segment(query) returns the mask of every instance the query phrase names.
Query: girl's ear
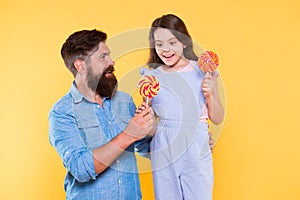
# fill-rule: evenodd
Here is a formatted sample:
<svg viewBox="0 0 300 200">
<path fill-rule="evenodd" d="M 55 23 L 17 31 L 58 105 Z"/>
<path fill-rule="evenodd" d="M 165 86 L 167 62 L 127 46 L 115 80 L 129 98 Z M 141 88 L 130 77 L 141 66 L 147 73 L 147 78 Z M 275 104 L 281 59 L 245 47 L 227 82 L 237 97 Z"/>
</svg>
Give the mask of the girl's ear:
<svg viewBox="0 0 300 200">
<path fill-rule="evenodd" d="M 78 73 L 83 74 L 86 70 L 86 66 L 84 61 L 79 59 L 77 59 L 74 61 L 74 65 L 76 69 L 78 72 Z"/>
</svg>

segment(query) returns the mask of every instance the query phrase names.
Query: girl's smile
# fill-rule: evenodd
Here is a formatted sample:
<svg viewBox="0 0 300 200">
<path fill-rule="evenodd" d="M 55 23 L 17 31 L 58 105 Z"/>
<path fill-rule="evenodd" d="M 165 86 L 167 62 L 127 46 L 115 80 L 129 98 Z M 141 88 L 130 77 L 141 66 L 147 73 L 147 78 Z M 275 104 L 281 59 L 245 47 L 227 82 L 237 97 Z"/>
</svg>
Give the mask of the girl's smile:
<svg viewBox="0 0 300 200">
<path fill-rule="evenodd" d="M 174 35 L 170 30 L 162 28 L 158 28 L 154 33 L 155 49 L 157 54 L 163 62 L 163 63 L 169 67 L 175 68 L 179 70 L 180 68 L 184 67 L 188 64 L 188 60 L 184 57 L 183 52 L 184 47 L 185 49 L 185 45 L 180 42 Z"/>
</svg>

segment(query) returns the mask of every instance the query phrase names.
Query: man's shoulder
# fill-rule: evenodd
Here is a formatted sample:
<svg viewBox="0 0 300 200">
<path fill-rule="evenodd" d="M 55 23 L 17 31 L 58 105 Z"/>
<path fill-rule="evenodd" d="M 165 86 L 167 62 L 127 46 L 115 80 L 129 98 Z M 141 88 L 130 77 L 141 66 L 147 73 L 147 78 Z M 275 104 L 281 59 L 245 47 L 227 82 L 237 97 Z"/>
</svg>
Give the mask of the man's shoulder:
<svg viewBox="0 0 300 200">
<path fill-rule="evenodd" d="M 52 107 L 50 111 L 50 113 L 53 111 L 67 112 L 72 108 L 73 100 L 73 99 L 70 93 L 66 94 L 59 99 Z"/>
</svg>

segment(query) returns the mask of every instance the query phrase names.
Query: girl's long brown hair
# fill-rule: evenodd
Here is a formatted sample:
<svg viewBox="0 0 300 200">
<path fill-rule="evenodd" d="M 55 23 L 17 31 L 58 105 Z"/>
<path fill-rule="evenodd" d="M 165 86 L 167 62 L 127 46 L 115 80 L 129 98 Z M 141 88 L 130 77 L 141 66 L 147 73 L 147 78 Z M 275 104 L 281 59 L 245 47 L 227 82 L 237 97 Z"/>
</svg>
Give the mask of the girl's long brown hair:
<svg viewBox="0 0 300 200">
<path fill-rule="evenodd" d="M 191 36 L 190 36 L 186 27 L 183 21 L 178 17 L 172 14 L 167 14 L 154 20 L 151 26 L 150 32 L 149 33 L 149 37 L 150 53 L 149 58 L 147 64 L 150 68 L 156 68 L 159 66 L 164 64 L 163 62 L 156 53 L 155 49 L 154 32 L 159 28 L 165 28 L 170 30 L 179 41 L 185 45 L 186 45 L 186 48 L 184 48 L 183 53 L 185 57 L 186 58 L 190 60 L 197 60 L 198 58 L 195 53 L 193 49 L 193 44 Z"/>
</svg>

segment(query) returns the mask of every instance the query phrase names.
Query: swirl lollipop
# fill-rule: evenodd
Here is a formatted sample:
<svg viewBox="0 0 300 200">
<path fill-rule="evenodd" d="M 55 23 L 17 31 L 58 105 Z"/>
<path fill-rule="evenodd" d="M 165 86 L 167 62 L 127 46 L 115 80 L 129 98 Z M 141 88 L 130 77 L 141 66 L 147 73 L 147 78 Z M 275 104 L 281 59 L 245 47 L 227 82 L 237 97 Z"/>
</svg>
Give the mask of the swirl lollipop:
<svg viewBox="0 0 300 200">
<path fill-rule="evenodd" d="M 216 70 L 219 64 L 219 60 L 217 54 L 212 51 L 206 51 L 200 55 L 198 59 L 198 64 L 201 70 L 206 73 L 207 72 L 211 73 L 215 70 Z"/>
<path fill-rule="evenodd" d="M 148 99 L 153 97 L 157 95 L 160 88 L 160 85 L 158 81 L 155 76 L 151 75 L 146 75 L 138 82 L 137 87 L 139 88 L 139 92 L 142 97 L 146 98 L 146 102 L 148 105 Z"/>
</svg>

